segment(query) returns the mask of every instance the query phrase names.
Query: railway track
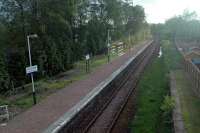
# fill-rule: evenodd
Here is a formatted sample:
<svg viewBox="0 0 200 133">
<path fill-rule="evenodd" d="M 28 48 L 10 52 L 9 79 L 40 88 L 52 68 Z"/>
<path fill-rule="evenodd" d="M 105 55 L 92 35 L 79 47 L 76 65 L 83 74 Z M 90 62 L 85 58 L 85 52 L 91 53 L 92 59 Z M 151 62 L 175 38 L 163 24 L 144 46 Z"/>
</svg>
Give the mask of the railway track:
<svg viewBox="0 0 200 133">
<path fill-rule="evenodd" d="M 131 97 L 130 97 L 134 92 L 136 87 L 139 80 L 140 75 L 143 71 L 145 67 L 151 59 L 153 54 L 155 51 L 155 46 L 153 46 L 145 52 L 145 54 L 140 57 L 134 66 L 130 71 L 127 76 L 120 85 L 119 88 L 116 88 L 116 91 L 104 106 L 102 109 L 88 125 L 83 132 L 84 133 L 111 133 L 116 127 L 115 126 L 118 121 L 118 119 L 125 108 L 127 104 Z"/>
<path fill-rule="evenodd" d="M 139 79 L 139 78 L 145 67 L 152 58 L 157 47 L 154 42 L 150 42 L 133 57 L 122 66 L 107 79 L 100 84 L 95 88 L 82 100 L 74 107 L 70 110 L 62 117 L 50 126 L 44 133 L 109 133 L 115 131 L 114 133 L 116 133 L 117 125 L 119 119 L 122 113 L 130 99 L 132 94 L 134 94 L 135 88 Z"/>
<path fill-rule="evenodd" d="M 140 76 L 144 71 L 145 67 L 147 67 L 152 61 L 155 56 L 157 57 L 160 50 L 160 46 L 156 41 L 155 50 L 151 52 L 153 52 L 152 56 L 147 58 L 146 61 L 142 62 L 141 66 L 144 68 L 141 67 L 140 70 L 138 70 L 136 75 L 140 75 L 133 81 L 134 82 L 136 83 L 133 85 L 131 90 L 128 96 L 125 100 L 124 104 L 123 104 L 121 109 L 118 113 L 113 121 L 113 122 L 110 127 L 107 131 L 107 133 L 126 133 L 130 132 L 130 129 L 128 128 L 130 120 L 132 120 L 134 117 L 135 112 L 136 108 L 136 101 L 137 89 L 137 85 L 140 79 Z"/>
</svg>

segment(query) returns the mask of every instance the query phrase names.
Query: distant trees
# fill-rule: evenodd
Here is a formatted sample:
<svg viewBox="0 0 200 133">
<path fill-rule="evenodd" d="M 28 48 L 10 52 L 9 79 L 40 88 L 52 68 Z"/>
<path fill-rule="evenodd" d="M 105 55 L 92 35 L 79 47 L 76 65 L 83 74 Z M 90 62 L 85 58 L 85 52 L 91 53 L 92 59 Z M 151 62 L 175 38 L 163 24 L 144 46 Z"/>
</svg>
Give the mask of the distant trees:
<svg viewBox="0 0 200 133">
<path fill-rule="evenodd" d="M 0 77 L 0 92 L 6 90 L 3 88 L 8 88 L 8 84 L 11 80 L 16 87 L 27 82 L 27 78 L 25 75 L 25 66 L 29 66 L 27 55 L 27 47 L 26 36 L 33 33 L 38 34 L 39 38 L 37 39 L 31 40 L 31 44 L 33 60 L 33 64 L 39 64 L 39 72 L 36 77 L 51 76 L 71 68 L 74 62 L 82 58 L 83 55 L 87 53 L 97 54 L 101 53 L 106 46 L 107 32 L 108 29 L 113 29 L 112 36 L 113 39 L 117 40 L 129 33 L 134 34 L 139 31 L 145 22 L 145 16 L 144 9 L 140 6 L 133 6 L 122 0 L 0 0 L 0 49 L 0 75 L 5 75 Z"/>
<path fill-rule="evenodd" d="M 152 27 L 154 34 L 157 33 L 163 37 L 172 38 L 170 39 L 175 38 L 180 40 L 189 41 L 200 41 L 200 20 L 197 19 L 197 16 L 195 12 L 192 12 L 186 11 L 182 14 L 184 15 L 176 16 L 166 21 L 165 24 L 161 24 L 153 25 Z"/>
</svg>

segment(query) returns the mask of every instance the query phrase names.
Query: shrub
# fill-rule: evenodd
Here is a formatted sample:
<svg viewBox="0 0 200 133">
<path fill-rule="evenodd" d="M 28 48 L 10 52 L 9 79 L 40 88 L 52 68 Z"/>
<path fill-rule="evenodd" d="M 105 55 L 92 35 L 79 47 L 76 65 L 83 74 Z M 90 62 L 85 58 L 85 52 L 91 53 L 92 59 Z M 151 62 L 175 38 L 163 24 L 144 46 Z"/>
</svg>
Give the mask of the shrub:
<svg viewBox="0 0 200 133">
<path fill-rule="evenodd" d="M 167 114 L 171 113 L 174 108 L 175 105 L 175 101 L 173 97 L 169 96 L 165 96 L 163 103 L 161 106 L 161 109 L 164 113 L 164 115 L 168 115 Z"/>
</svg>

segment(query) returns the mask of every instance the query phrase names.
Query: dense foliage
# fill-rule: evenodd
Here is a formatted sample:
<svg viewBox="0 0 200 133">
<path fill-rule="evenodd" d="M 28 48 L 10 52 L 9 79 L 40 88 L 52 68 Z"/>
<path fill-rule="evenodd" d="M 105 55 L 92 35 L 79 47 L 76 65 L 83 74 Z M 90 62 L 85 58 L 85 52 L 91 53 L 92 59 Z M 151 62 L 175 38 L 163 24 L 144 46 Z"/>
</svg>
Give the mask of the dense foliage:
<svg viewBox="0 0 200 133">
<path fill-rule="evenodd" d="M 35 33 L 39 36 L 37 39 L 31 39 L 31 48 L 33 64 L 38 64 L 39 68 L 39 72 L 36 74 L 37 78 L 47 76 L 51 76 L 71 68 L 74 62 L 82 58 L 86 53 L 97 54 L 103 53 L 105 51 L 107 36 L 107 30 L 112 29 L 111 35 L 114 40 L 118 40 L 124 36 L 135 33 L 140 30 L 141 26 L 146 23 L 144 9 L 140 6 L 131 6 L 128 1 L 118 0 L 0 0 L 0 48 L 1 46 L 0 55 L 0 92 L 5 91 L 10 88 L 9 83 L 13 82 L 15 87 L 27 83 L 27 77 L 25 73 L 25 66 L 29 66 L 27 46 L 27 35 Z"/>
</svg>

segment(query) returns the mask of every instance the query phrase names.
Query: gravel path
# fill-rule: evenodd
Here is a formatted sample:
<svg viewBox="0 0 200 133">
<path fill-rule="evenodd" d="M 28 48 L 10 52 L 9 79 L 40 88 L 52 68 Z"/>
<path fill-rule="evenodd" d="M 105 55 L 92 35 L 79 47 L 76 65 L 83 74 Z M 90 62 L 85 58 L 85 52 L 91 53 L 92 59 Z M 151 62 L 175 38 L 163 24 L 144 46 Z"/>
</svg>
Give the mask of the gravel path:
<svg viewBox="0 0 200 133">
<path fill-rule="evenodd" d="M 95 71 L 90 74 L 86 79 L 76 82 L 57 92 L 56 93 L 49 96 L 41 102 L 35 106 L 20 115 L 16 117 L 5 126 L 1 126 L 0 129 L 0 133 L 37 133 L 41 132 L 45 129 L 71 108 L 77 103 L 96 86 L 102 81 L 115 71 L 123 64 L 132 56 L 136 54 L 138 50 L 142 48 L 148 42 L 145 42 L 141 45 L 136 45 L 135 47 L 131 52 L 119 57 L 111 62 L 100 67 Z"/>
</svg>

